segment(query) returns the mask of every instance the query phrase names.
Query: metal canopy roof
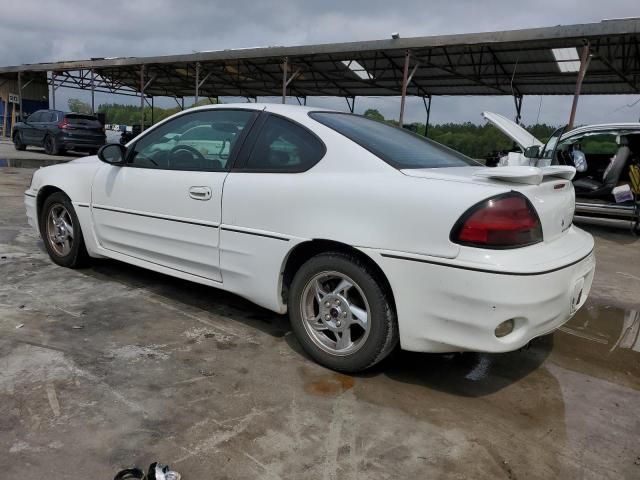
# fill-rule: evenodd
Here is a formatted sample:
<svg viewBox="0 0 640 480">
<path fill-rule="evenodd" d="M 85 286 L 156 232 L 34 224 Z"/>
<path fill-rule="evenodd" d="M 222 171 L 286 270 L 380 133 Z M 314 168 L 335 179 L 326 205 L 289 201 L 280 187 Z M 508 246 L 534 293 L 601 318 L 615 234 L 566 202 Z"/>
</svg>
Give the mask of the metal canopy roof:
<svg viewBox="0 0 640 480">
<path fill-rule="evenodd" d="M 20 73 L 25 82 L 31 72 L 54 71 L 56 84 L 74 88 L 91 89 L 91 75 L 95 76 L 94 91 L 128 94 L 144 91 L 145 96 L 192 97 L 198 82 L 200 97 L 233 96 L 280 96 L 283 90 L 283 75 L 289 80 L 287 94 L 300 97 L 313 96 L 396 96 L 401 94 L 405 61 L 409 52 L 408 67 L 412 73 L 407 88 L 407 95 L 549 95 L 574 94 L 577 74 L 571 61 L 588 42 L 592 57 L 582 87 L 582 94 L 640 94 L 640 18 L 633 18 L 582 24 L 497 32 L 448 35 L 288 47 L 271 47 L 200 52 L 191 54 L 150 57 L 123 57 L 24 65 L 0 68 L 0 75 Z M 570 60 L 559 63 L 551 49 L 563 49 L 557 55 Z"/>
</svg>

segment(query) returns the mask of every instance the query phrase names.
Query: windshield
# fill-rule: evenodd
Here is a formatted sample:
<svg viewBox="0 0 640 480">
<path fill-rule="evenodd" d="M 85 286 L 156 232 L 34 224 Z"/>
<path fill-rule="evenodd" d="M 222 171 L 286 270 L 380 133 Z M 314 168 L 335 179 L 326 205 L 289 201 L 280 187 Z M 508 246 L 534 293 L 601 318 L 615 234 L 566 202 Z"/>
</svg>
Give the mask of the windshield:
<svg viewBox="0 0 640 480">
<path fill-rule="evenodd" d="M 434 168 L 479 165 L 476 161 L 438 143 L 403 129 L 378 121 L 357 115 L 335 112 L 313 112 L 308 115 L 315 120 L 335 130 L 371 152 L 394 167 L 400 169 Z"/>
</svg>

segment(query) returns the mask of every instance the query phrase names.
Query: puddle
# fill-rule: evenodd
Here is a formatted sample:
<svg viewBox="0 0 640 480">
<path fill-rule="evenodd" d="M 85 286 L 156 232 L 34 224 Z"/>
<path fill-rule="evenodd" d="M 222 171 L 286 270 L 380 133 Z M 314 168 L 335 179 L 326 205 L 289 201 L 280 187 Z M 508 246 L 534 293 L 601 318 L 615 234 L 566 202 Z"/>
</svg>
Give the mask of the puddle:
<svg viewBox="0 0 640 480">
<path fill-rule="evenodd" d="M 568 323 L 561 327 L 559 331 L 601 346 L 611 354 L 618 350 L 630 350 L 636 353 L 640 353 L 640 310 L 627 310 L 605 305 L 590 305 L 580 310 Z"/>
<path fill-rule="evenodd" d="M 566 324 L 555 333 L 556 340 L 553 355 L 555 363 L 586 375 L 606 380 L 640 390 L 640 310 L 624 309 L 606 305 L 587 304 Z"/>
<path fill-rule="evenodd" d="M 319 375 L 309 380 L 305 385 L 305 391 L 310 394 L 317 396 L 328 397 L 337 395 L 353 388 L 355 382 L 354 378 L 346 375 L 335 373 L 330 373 L 332 374 Z"/>
<path fill-rule="evenodd" d="M 65 163 L 73 159 L 65 160 L 51 160 L 29 159 L 7 158 L 0 158 L 0 167 L 23 168 L 36 168 L 49 166 L 61 163 Z"/>
</svg>

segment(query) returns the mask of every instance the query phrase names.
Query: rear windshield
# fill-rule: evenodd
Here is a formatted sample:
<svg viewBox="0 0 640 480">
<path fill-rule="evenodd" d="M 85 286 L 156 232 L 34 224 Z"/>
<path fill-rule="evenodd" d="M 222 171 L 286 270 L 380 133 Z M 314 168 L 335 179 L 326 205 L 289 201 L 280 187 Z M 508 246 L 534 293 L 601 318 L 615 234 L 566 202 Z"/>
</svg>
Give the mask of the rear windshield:
<svg viewBox="0 0 640 480">
<path fill-rule="evenodd" d="M 101 123 L 97 119 L 95 116 L 88 115 L 72 114 L 68 114 L 64 116 L 66 117 L 68 123 L 72 125 L 81 125 L 89 127 L 94 127 L 98 128 L 101 127 Z"/>
<path fill-rule="evenodd" d="M 477 162 L 443 145 L 406 130 L 378 121 L 361 116 L 337 112 L 311 112 L 310 116 L 317 121 L 333 129 L 362 146 L 394 167 L 400 169 L 434 168 L 479 165 Z"/>
</svg>

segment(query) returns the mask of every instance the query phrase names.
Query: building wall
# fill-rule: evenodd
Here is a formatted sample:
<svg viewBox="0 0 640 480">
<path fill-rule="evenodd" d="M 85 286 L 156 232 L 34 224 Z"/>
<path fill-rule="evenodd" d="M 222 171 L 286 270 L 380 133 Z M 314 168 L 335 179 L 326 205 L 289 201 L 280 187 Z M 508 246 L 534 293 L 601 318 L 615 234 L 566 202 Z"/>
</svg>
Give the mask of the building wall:
<svg viewBox="0 0 640 480">
<path fill-rule="evenodd" d="M 23 116 L 30 114 L 37 110 L 49 108 L 49 91 L 47 81 L 46 72 L 36 74 L 32 73 L 22 78 L 22 83 L 27 86 L 23 88 L 22 97 Z M 15 117 L 17 122 L 19 115 L 19 104 L 8 103 L 9 94 L 19 94 L 18 89 L 17 74 L 6 75 L 0 76 L 0 135 L 10 136 L 11 126 L 14 108 L 15 110 Z M 6 126 L 6 132 L 3 132 L 3 126 Z M 26 83 L 33 78 L 33 81 L 28 84 Z"/>
</svg>

